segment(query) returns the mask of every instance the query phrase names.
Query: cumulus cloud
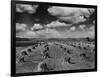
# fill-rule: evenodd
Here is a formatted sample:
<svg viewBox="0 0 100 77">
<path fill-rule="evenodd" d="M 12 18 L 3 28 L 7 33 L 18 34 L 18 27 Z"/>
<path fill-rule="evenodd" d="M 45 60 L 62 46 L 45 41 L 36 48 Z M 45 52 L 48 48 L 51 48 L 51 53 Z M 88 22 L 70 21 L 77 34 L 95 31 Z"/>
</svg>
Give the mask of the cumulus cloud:
<svg viewBox="0 0 100 77">
<path fill-rule="evenodd" d="M 34 24 L 32 28 L 31 26 L 31 30 L 40 29 L 42 29 L 44 27 L 40 24 Z"/>
<path fill-rule="evenodd" d="M 56 16 L 57 16 L 60 21 L 64 21 L 70 23 L 77 23 L 86 21 L 86 17 L 87 19 L 90 15 L 91 14 L 94 12 L 94 9 L 86 8 L 82 8 L 68 7 L 61 7 L 53 6 L 49 8 L 48 7 L 48 11 L 51 15 Z"/>
<path fill-rule="evenodd" d="M 38 8 L 38 5 L 34 5 L 24 4 L 16 4 L 16 12 L 21 12 L 19 13 L 26 12 L 27 12 L 31 14 L 31 13 L 35 13 L 37 8 Z"/>
<path fill-rule="evenodd" d="M 89 31 L 87 32 L 83 31 L 85 32 L 76 31 L 66 32 L 60 32 L 54 29 L 49 29 L 47 28 L 42 30 L 36 31 L 30 31 L 28 30 L 24 32 L 17 33 L 18 38 L 19 37 L 28 38 L 81 38 L 88 37 L 92 37 L 95 35 L 93 33 Z"/>
<path fill-rule="evenodd" d="M 16 24 L 16 31 L 25 31 L 27 27 L 27 25 L 22 23 L 23 24 L 17 23 Z"/>
<path fill-rule="evenodd" d="M 16 37 L 27 38 L 75 38 L 88 37 L 86 36 L 93 37 L 94 35 L 94 26 L 89 27 L 87 31 L 82 31 L 84 32 L 78 31 L 76 30 L 76 26 L 73 26 L 68 29 L 70 30 L 64 31 L 59 31 L 53 28 L 54 29 L 47 27 L 44 28 L 43 29 L 40 24 L 34 24 L 33 28 L 32 26 L 33 29 L 31 30 L 30 28 L 32 27 L 29 27 L 25 24 L 16 23 L 16 31 L 20 31 L 18 32 L 16 32 Z M 83 30 L 84 26 L 82 25 L 80 25 Z M 39 29 L 40 30 L 35 31 L 35 29 Z M 41 27 L 42 29 L 40 29 Z"/>
<path fill-rule="evenodd" d="M 16 36 L 22 38 L 36 38 L 37 37 L 36 32 L 28 30 L 26 31 L 22 31 L 17 33 Z"/>
<path fill-rule="evenodd" d="M 34 26 L 32 27 L 27 26 L 27 24 L 20 23 L 16 23 L 16 37 L 27 38 L 37 38 L 39 34 L 35 31 L 33 30 L 38 29 L 42 28 L 43 27 L 39 24 L 34 24 Z"/>
<path fill-rule="evenodd" d="M 82 16 L 76 16 L 78 17 L 74 16 L 76 17 L 73 16 L 71 17 L 59 17 L 60 22 L 61 21 L 64 21 L 68 23 L 76 24 L 81 22 L 85 22 L 87 20 Z"/>
<path fill-rule="evenodd" d="M 57 31 L 54 29 L 49 29 L 47 28 L 42 30 L 36 31 L 32 31 L 28 30 L 24 32 L 21 32 L 17 33 L 18 38 L 19 37 L 28 38 L 54 38 L 61 37 L 61 34 Z"/>
<path fill-rule="evenodd" d="M 73 26 L 69 28 L 71 29 L 68 30 L 68 32 L 75 31 L 77 29 L 75 28 L 77 27 Z"/>
<path fill-rule="evenodd" d="M 44 26 L 49 27 L 59 27 L 66 26 L 70 26 L 72 24 L 67 24 L 63 22 L 57 21 L 52 21 L 52 22 Z"/>
<path fill-rule="evenodd" d="M 79 29 L 83 30 L 86 26 L 87 25 L 79 25 Z"/>
<path fill-rule="evenodd" d="M 58 31 L 54 29 L 50 29 L 46 28 L 47 29 L 41 30 L 36 32 L 38 35 L 43 37 L 44 38 L 54 38 L 61 37 L 61 35 Z"/>
</svg>

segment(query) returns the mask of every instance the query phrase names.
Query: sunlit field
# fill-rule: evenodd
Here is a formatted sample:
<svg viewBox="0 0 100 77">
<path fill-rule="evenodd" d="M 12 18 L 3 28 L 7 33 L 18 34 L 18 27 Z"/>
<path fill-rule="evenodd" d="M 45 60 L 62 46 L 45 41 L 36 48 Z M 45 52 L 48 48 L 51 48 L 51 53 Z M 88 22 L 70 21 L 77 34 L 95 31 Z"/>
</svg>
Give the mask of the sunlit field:
<svg viewBox="0 0 100 77">
<path fill-rule="evenodd" d="M 17 41 L 16 44 L 17 48 L 16 46 L 16 73 L 21 73 L 38 72 L 44 72 L 57 71 L 68 70 L 72 70 L 89 69 L 94 69 L 95 67 L 95 43 L 93 39 L 92 40 L 84 39 L 44 39 L 46 40 L 40 39 L 36 39 L 38 40 L 24 41 Z"/>
</svg>

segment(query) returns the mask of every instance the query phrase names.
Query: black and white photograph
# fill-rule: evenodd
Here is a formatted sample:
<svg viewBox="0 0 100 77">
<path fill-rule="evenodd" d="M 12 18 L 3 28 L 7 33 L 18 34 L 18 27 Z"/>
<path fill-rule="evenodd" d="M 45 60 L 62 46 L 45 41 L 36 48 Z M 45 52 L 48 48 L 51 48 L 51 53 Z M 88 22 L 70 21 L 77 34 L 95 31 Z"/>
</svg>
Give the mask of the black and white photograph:
<svg viewBox="0 0 100 77">
<path fill-rule="evenodd" d="M 64 4 L 64 6 L 56 3 L 56 4 L 51 3 L 33 2 L 31 3 L 16 3 L 15 6 L 15 13 L 13 14 L 15 18 L 14 19 L 15 25 L 13 25 L 15 28 L 15 43 L 16 41 L 15 47 L 15 51 L 13 51 L 16 55 L 15 63 L 16 65 L 16 74 L 22 73 L 33 73 L 33 75 L 36 73 L 45 73 L 53 72 L 66 71 L 66 73 L 69 71 L 74 70 L 78 71 L 85 70 L 91 70 L 96 69 L 96 52 L 97 54 L 96 47 L 96 22 L 96 9 L 93 7 L 80 7 L 76 6 L 72 7 L 71 5 Z"/>
</svg>

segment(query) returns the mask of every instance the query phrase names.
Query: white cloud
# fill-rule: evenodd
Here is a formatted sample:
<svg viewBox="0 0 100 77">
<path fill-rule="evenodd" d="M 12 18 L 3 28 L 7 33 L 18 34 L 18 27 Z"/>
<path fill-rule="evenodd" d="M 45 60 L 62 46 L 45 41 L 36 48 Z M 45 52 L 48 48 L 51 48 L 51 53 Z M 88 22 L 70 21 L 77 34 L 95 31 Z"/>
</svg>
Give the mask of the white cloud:
<svg viewBox="0 0 100 77">
<path fill-rule="evenodd" d="M 22 24 L 16 23 L 16 30 L 18 30 L 20 31 L 16 33 L 16 37 L 27 38 L 78 38 L 90 36 L 88 37 L 94 37 L 94 26 L 91 26 L 90 29 L 89 27 L 87 31 L 82 31 L 84 32 L 80 31 L 77 31 L 75 26 L 70 27 L 70 29 L 66 31 L 59 31 L 55 29 L 52 29 L 48 27 L 46 27 L 37 31 L 31 30 L 29 28 L 28 29 L 26 24 Z M 36 23 L 35 25 L 37 25 Z"/>
<path fill-rule="evenodd" d="M 86 26 L 87 25 L 79 25 L 79 29 L 83 30 Z"/>
<path fill-rule="evenodd" d="M 60 32 L 54 29 L 50 29 L 46 28 L 47 29 L 36 31 L 28 31 L 17 33 L 18 38 L 19 37 L 28 38 L 80 38 L 89 37 L 93 37 L 94 35 L 92 32 L 88 31 L 84 32 L 86 31 L 83 32 L 79 31 L 74 31 L 66 32 L 68 31 L 64 32 Z"/>
<path fill-rule="evenodd" d="M 34 24 L 32 28 L 31 26 L 31 30 L 40 29 L 42 29 L 44 27 L 40 24 Z"/>
<path fill-rule="evenodd" d="M 20 32 L 16 34 L 18 38 L 19 37 L 23 38 L 21 37 L 26 38 L 54 38 L 61 37 L 61 34 L 57 31 L 54 29 L 49 29 L 47 28 L 42 30 L 36 31 L 30 31 L 28 30 L 24 32 Z"/>
<path fill-rule="evenodd" d="M 31 14 L 31 13 L 35 13 L 38 6 L 39 5 L 35 5 L 23 4 L 16 4 L 16 12 L 21 12 L 19 13 L 26 12 L 27 12 Z"/>
<path fill-rule="evenodd" d="M 86 19 L 82 17 L 84 16 L 71 16 L 69 17 L 59 17 L 60 22 L 61 21 L 64 21 L 68 23 L 77 24 L 75 23 L 85 22 L 86 20 Z"/>
<path fill-rule="evenodd" d="M 22 31 L 16 34 L 17 37 L 26 38 L 36 38 L 37 36 L 36 32 L 27 30 L 27 31 L 22 32 L 24 31 Z"/>
<path fill-rule="evenodd" d="M 16 23 L 16 31 L 25 31 L 27 26 L 28 25 L 24 24 Z"/>
<path fill-rule="evenodd" d="M 72 26 L 68 32 L 73 31 L 77 30 L 76 29 L 76 27 L 74 25 L 73 28 Z"/>
<path fill-rule="evenodd" d="M 60 21 L 63 21 L 71 23 L 77 23 L 86 21 L 87 20 L 83 17 L 86 16 L 84 17 L 89 17 L 90 15 L 94 10 L 95 9 L 85 8 L 80 8 L 66 7 L 60 7 L 54 6 L 50 8 L 48 8 L 48 11 L 51 15 L 56 16 L 57 16 Z"/>
<path fill-rule="evenodd" d="M 57 27 L 66 26 L 70 26 L 72 24 L 67 24 L 63 22 L 56 21 L 52 21 L 52 22 L 44 26 L 49 27 Z"/>
<path fill-rule="evenodd" d="M 59 33 L 60 32 L 55 29 L 53 29 L 45 28 L 45 29 L 37 31 L 36 32 L 38 35 L 39 37 L 40 35 L 40 39 L 42 35 L 43 38 L 54 38 L 61 37 L 61 34 Z"/>
</svg>

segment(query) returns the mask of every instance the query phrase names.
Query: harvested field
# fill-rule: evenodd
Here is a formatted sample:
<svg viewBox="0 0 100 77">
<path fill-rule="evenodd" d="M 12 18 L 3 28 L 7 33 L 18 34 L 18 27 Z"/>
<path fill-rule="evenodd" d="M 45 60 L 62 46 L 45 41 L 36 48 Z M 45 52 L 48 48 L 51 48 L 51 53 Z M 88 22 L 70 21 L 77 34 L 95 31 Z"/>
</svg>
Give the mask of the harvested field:
<svg viewBox="0 0 100 77">
<path fill-rule="evenodd" d="M 91 69 L 95 68 L 95 48 L 94 41 L 81 41 L 83 42 L 79 41 L 62 41 L 64 40 L 60 41 L 56 41 L 52 40 L 54 41 L 44 41 L 46 42 L 42 41 L 35 43 L 37 44 L 27 46 L 25 44 L 25 48 L 23 43 L 22 48 L 21 46 L 16 47 L 16 73 L 21 73 L 38 72 L 46 72 L 55 71 L 70 70 L 74 70 L 87 69 Z M 32 42 L 30 43 L 32 44 Z"/>
</svg>

